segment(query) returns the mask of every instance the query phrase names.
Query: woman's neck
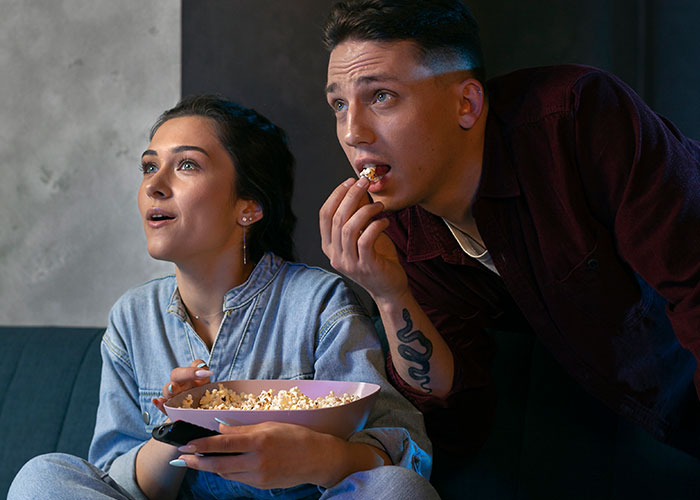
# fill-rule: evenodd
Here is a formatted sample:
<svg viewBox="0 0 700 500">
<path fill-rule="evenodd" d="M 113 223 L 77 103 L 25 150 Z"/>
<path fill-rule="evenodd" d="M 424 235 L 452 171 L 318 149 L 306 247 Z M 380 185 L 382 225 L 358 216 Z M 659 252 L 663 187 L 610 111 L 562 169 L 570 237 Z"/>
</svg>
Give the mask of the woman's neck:
<svg viewBox="0 0 700 500">
<path fill-rule="evenodd" d="M 202 258 L 193 264 L 176 263 L 176 278 L 180 295 L 195 330 L 210 348 L 213 344 L 223 317 L 223 303 L 225 294 L 233 288 L 245 282 L 254 268 L 254 263 L 249 261 L 244 265 L 240 255 L 230 255 L 210 260 Z"/>
</svg>

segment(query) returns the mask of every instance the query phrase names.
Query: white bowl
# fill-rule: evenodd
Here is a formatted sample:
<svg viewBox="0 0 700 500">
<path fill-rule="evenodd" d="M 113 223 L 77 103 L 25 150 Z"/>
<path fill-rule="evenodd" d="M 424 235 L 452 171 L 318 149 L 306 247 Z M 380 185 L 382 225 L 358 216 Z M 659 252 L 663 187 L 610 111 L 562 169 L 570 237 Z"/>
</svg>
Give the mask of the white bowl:
<svg viewBox="0 0 700 500">
<path fill-rule="evenodd" d="M 165 403 L 164 407 L 168 416 L 172 421 L 181 420 L 214 430 L 219 430 L 219 424 L 215 419 L 220 419 L 231 425 L 249 425 L 269 421 L 273 421 L 303 425 L 319 432 L 330 434 L 346 439 L 353 433 L 363 428 L 375 402 L 380 386 L 372 383 L 316 380 L 233 380 L 212 383 L 185 391 L 175 396 Z M 296 386 L 304 394 L 310 398 L 326 397 L 332 390 L 336 396 L 341 396 L 345 393 L 360 396 L 357 400 L 339 406 L 306 410 L 230 410 L 200 409 L 196 407 L 206 390 L 218 389 L 219 383 L 229 390 L 257 395 L 270 389 L 277 391 L 290 389 Z M 181 408 L 182 402 L 188 394 L 193 396 L 193 408 Z"/>
</svg>

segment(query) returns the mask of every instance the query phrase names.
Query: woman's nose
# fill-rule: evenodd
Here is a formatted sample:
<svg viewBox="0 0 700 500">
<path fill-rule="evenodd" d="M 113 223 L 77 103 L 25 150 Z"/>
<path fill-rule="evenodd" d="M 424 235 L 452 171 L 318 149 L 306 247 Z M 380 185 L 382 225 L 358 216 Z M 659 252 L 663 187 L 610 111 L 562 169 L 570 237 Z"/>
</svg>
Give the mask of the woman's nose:
<svg viewBox="0 0 700 500">
<path fill-rule="evenodd" d="M 163 167 L 154 174 L 150 176 L 147 180 L 145 188 L 147 195 L 152 198 L 166 198 L 170 196 L 171 192 L 167 172 Z"/>
</svg>

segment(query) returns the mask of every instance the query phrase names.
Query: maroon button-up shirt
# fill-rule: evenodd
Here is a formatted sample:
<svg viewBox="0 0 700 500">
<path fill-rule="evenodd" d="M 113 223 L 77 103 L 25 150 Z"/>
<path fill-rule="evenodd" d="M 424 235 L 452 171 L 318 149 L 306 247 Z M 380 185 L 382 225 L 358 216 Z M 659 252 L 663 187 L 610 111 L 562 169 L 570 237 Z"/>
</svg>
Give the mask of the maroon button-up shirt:
<svg viewBox="0 0 700 500">
<path fill-rule="evenodd" d="M 486 329 L 518 327 L 532 329 L 573 378 L 610 407 L 646 428 L 659 439 L 668 441 L 679 422 L 685 400 L 696 396 L 691 384 L 700 385 L 695 359 L 700 355 L 700 144 L 683 136 L 671 123 L 654 113 L 628 86 L 610 74 L 586 66 L 562 66 L 522 70 L 490 81 L 488 87 L 490 108 L 487 120 L 483 172 L 472 214 L 501 278 L 464 254 L 443 220 L 415 206 L 387 215 L 391 222 L 387 233 L 396 244 L 416 298 L 453 351 L 456 369 L 452 390 L 444 400 L 408 388 L 388 362 L 390 376 L 403 393 L 425 412 L 428 423 L 432 415 L 441 415 L 440 428 L 447 431 L 445 416 L 464 432 L 464 421 L 486 426 L 489 418 L 474 416 L 480 403 L 488 415 L 490 368 L 493 351 Z"/>
</svg>

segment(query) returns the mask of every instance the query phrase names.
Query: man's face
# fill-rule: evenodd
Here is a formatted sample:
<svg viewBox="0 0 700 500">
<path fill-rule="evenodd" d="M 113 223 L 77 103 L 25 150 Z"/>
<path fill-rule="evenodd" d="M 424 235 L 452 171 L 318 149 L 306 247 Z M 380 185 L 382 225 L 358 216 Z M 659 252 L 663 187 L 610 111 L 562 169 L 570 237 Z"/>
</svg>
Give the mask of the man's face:
<svg viewBox="0 0 700 500">
<path fill-rule="evenodd" d="M 437 74 L 418 61 L 416 45 L 407 41 L 385 43 L 349 40 L 340 44 L 331 52 L 328 69 L 327 100 L 336 116 L 337 137 L 357 175 L 368 163 L 377 165 L 377 174 L 384 176 L 369 188 L 375 201 L 381 201 L 387 210 L 396 210 L 417 204 L 427 207 L 439 202 L 445 188 L 461 163 L 457 158 L 464 138 L 459 123 L 460 94 L 453 75 Z"/>
</svg>

